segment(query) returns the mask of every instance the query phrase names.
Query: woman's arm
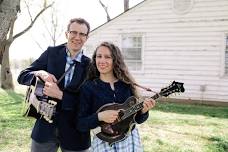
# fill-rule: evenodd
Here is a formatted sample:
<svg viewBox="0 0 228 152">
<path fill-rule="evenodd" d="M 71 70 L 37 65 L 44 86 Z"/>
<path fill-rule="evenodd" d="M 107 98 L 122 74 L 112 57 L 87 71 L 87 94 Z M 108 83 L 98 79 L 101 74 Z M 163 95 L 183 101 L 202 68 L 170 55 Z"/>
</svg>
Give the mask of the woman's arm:
<svg viewBox="0 0 228 152">
<path fill-rule="evenodd" d="M 93 107 L 94 98 L 92 93 L 91 86 L 87 83 L 86 83 L 81 87 L 80 92 L 80 101 L 79 112 L 78 117 L 76 121 L 78 130 L 82 131 L 83 132 L 88 131 L 95 128 L 99 125 L 98 114 L 95 112 L 93 112 Z"/>
<path fill-rule="evenodd" d="M 148 119 L 149 115 L 149 110 L 153 108 L 155 105 L 155 100 L 154 100 L 150 98 L 146 98 L 144 101 L 143 105 L 143 109 L 136 114 L 135 121 L 139 124 L 143 123 L 144 122 Z"/>
</svg>

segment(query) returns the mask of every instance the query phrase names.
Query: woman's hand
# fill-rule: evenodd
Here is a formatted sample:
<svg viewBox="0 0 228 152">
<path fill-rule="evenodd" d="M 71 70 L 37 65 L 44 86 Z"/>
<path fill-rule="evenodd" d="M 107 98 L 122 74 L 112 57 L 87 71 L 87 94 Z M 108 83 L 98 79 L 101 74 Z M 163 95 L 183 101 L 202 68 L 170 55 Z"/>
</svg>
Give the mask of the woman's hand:
<svg viewBox="0 0 228 152">
<path fill-rule="evenodd" d="M 143 115 L 145 113 L 154 107 L 156 102 L 156 101 L 150 98 L 146 98 L 143 104 L 143 109 L 141 111 Z"/>
<path fill-rule="evenodd" d="M 98 113 L 98 117 L 99 121 L 103 121 L 107 123 L 113 123 L 118 117 L 119 110 L 105 110 L 107 111 L 103 111 Z"/>
</svg>

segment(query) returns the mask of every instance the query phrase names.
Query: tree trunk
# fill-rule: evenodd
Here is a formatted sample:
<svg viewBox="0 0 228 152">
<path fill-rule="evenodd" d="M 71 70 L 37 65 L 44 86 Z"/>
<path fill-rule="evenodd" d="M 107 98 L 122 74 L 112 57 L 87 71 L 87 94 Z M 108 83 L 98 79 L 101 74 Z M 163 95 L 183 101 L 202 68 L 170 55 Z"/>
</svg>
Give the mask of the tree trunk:
<svg viewBox="0 0 228 152">
<path fill-rule="evenodd" d="M 47 6 L 45 5 L 43 9 L 41 9 L 35 17 L 33 20 L 31 17 L 31 21 L 30 25 L 21 32 L 13 36 L 14 23 L 16 20 L 17 16 L 17 12 L 20 12 L 20 0 L 0 0 L 0 49 L 0 56 L 1 72 L 1 88 L 6 89 L 14 89 L 13 80 L 9 62 L 9 48 L 15 39 L 19 37 L 28 31 L 34 24 L 38 18 L 45 10 L 53 5 L 53 3 Z M 44 0 L 45 4 L 46 0 Z M 8 38 L 7 36 L 8 33 Z"/>
<path fill-rule="evenodd" d="M 12 73 L 10 68 L 9 57 L 9 48 L 11 44 L 11 42 L 8 42 L 6 41 L 1 48 L 5 49 L 4 50 L 2 61 L 1 72 L 1 88 L 9 90 L 13 90 L 14 89 L 13 80 Z"/>
<path fill-rule="evenodd" d="M 129 8 L 129 0 L 124 0 L 124 12 L 128 10 Z"/>
<path fill-rule="evenodd" d="M 13 17 L 11 13 L 10 24 L 8 28 L 8 37 L 5 36 L 1 42 L 2 42 L 1 45 L 0 49 L 1 53 L 1 58 L 0 56 L 1 62 L 1 88 L 7 90 L 14 90 L 13 80 L 12 73 L 10 68 L 9 57 L 9 48 L 13 41 L 13 33 L 14 23 L 16 19 L 16 15 L 14 16 Z"/>
<path fill-rule="evenodd" d="M 17 15 L 17 9 L 20 4 L 20 0 L 1 0 L 0 7 L 0 42 L 1 42 L 6 38 L 7 34 L 9 31 L 10 26 L 12 19 L 16 17 Z"/>
</svg>

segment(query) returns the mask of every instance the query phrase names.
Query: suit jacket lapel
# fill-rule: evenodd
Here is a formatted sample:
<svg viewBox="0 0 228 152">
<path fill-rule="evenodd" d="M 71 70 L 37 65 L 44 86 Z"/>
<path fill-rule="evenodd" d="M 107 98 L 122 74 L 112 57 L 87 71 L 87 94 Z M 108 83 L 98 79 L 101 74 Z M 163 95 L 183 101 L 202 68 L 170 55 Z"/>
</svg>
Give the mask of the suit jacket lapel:
<svg viewBox="0 0 228 152">
<path fill-rule="evenodd" d="M 57 57 L 56 62 L 57 60 L 56 65 L 60 66 L 59 67 L 59 69 L 56 69 L 56 78 L 57 80 L 63 75 L 65 71 L 66 59 L 66 47 L 61 48 L 63 49 L 58 50 L 58 52 L 56 57 L 56 59 Z M 58 86 L 61 88 L 64 88 L 64 83 L 65 79 L 63 78 L 60 82 Z"/>
</svg>

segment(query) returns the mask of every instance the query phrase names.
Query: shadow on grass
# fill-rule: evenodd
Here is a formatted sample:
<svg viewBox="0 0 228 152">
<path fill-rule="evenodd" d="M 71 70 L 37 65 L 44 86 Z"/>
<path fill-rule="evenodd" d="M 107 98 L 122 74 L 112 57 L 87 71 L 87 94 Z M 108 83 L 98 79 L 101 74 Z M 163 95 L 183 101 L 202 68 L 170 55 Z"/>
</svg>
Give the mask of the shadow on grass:
<svg viewBox="0 0 228 152">
<path fill-rule="evenodd" d="M 224 118 L 228 119 L 228 107 L 220 107 L 214 106 L 196 105 L 191 105 L 176 103 L 166 103 L 168 102 L 160 103 L 158 102 L 154 110 L 162 111 L 163 112 L 168 112 L 184 114 L 197 115 L 202 115 L 212 117 Z"/>
<path fill-rule="evenodd" d="M 208 140 L 213 143 L 211 144 L 213 145 L 208 145 L 208 148 L 211 149 L 215 147 L 217 151 L 222 152 L 227 152 L 228 150 L 228 140 L 226 140 L 223 138 L 216 136 L 212 136 L 214 137 L 210 137 Z"/>
<path fill-rule="evenodd" d="M 0 98 L 1 102 L 0 103 L 0 107 L 1 107 L 3 111 L 1 112 L 5 112 L 4 111 L 8 113 L 10 112 L 15 113 L 17 111 L 21 111 L 22 106 L 24 101 L 24 95 L 13 92 L 15 91 L 10 91 L 0 90 L 1 91 L 0 94 Z"/>
<path fill-rule="evenodd" d="M 12 98 L 13 98 L 14 101 L 19 102 L 23 101 L 24 99 L 24 95 L 16 93 L 13 91 L 6 91 L 7 94 Z"/>
<path fill-rule="evenodd" d="M 0 102 L 0 128 L 9 128 L 13 129 L 20 128 L 25 128 L 31 125 L 27 125 L 30 124 L 33 120 L 32 118 L 31 121 L 27 121 L 23 115 L 23 109 L 24 95 L 13 92 L 15 91 L 10 91 L 0 90 L 0 100 L 5 102 Z"/>
</svg>

